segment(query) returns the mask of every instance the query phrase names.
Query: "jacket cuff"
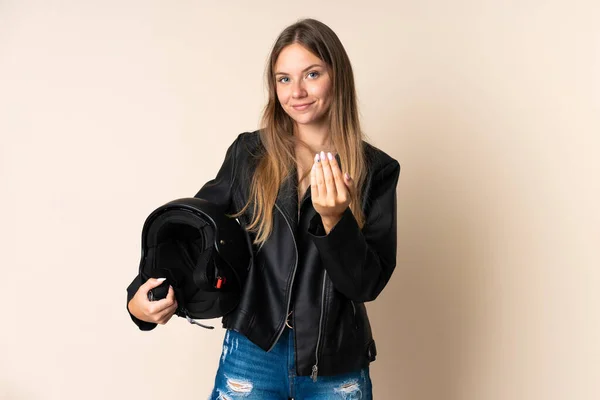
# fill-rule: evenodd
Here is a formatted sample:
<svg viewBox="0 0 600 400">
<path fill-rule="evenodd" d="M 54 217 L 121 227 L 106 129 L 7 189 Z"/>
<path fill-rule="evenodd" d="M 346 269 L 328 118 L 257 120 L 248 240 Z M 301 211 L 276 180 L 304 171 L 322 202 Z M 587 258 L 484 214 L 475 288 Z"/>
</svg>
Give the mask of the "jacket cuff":
<svg viewBox="0 0 600 400">
<path fill-rule="evenodd" d="M 157 325 L 156 323 L 152 323 L 140 320 L 136 317 L 129 311 L 128 304 L 135 294 L 141 285 L 141 279 L 139 273 L 127 288 L 127 294 L 126 309 L 132 320 L 138 327 L 141 331 L 148 331 L 154 329 Z"/>
<path fill-rule="evenodd" d="M 129 312 L 128 307 L 127 310 L 133 322 L 137 325 L 140 330 L 145 331 L 149 331 L 155 328 L 157 325 L 156 323 L 152 323 L 144 321 L 143 321 L 139 319 Z"/>
<path fill-rule="evenodd" d="M 345 242 L 361 231 L 356 220 L 350 208 L 347 208 L 338 222 L 327 235 L 320 216 L 318 212 L 312 219 L 309 225 L 309 232 L 318 248 L 323 246 L 330 247 L 338 246 L 340 243 Z"/>
</svg>

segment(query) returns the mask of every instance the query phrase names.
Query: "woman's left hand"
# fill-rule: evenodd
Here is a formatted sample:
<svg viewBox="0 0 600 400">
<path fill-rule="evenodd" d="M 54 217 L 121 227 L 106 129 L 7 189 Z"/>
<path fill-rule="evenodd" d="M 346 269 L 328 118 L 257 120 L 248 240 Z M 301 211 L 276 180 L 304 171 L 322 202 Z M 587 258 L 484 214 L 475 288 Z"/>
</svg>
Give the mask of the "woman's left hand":
<svg viewBox="0 0 600 400">
<path fill-rule="evenodd" d="M 350 203 L 352 195 L 355 190 L 355 184 L 351 177 L 346 173 L 342 174 L 336 159 L 331 153 L 326 153 L 322 152 L 315 156 L 314 163 L 311 172 L 311 195 L 313 206 L 320 215 L 327 235 L 339 221 Z"/>
</svg>

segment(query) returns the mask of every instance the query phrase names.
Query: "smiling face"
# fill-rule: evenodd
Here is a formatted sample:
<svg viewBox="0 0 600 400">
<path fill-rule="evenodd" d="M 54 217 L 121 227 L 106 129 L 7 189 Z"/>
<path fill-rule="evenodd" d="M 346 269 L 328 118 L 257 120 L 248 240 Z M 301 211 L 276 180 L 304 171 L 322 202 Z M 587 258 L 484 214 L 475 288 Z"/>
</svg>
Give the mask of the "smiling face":
<svg viewBox="0 0 600 400">
<path fill-rule="evenodd" d="M 320 125 L 326 122 L 326 116 L 330 106 L 332 97 L 332 87 L 330 73 L 326 64 L 300 44 L 294 43 L 284 48 L 280 53 L 274 66 L 276 91 L 279 102 L 286 113 L 299 125 Z"/>
</svg>

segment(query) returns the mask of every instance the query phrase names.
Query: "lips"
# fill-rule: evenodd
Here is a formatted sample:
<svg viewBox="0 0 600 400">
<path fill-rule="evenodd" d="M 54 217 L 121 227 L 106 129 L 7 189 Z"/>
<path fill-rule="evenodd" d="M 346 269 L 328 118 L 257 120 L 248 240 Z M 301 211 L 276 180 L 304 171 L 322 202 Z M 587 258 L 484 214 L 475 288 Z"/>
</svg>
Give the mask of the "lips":
<svg viewBox="0 0 600 400">
<path fill-rule="evenodd" d="M 306 103 L 302 104 L 292 105 L 292 108 L 297 111 L 301 111 L 305 110 L 311 106 L 314 102 L 310 102 L 312 103 Z"/>
</svg>

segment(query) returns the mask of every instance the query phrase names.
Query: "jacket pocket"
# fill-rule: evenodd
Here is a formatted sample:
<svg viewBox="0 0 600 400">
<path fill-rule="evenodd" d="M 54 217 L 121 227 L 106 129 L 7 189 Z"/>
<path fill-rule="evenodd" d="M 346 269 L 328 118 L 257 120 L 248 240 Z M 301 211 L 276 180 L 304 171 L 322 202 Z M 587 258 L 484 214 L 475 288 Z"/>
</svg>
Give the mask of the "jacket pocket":
<svg viewBox="0 0 600 400">
<path fill-rule="evenodd" d="M 364 338 L 361 334 L 360 324 L 359 307 L 352 301 L 344 296 L 338 296 L 335 300 L 328 312 L 328 316 L 325 342 L 323 348 L 324 354 L 334 354 L 338 352 L 346 352 L 350 349 L 359 349 L 364 348 L 365 343 Z"/>
</svg>

